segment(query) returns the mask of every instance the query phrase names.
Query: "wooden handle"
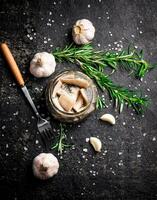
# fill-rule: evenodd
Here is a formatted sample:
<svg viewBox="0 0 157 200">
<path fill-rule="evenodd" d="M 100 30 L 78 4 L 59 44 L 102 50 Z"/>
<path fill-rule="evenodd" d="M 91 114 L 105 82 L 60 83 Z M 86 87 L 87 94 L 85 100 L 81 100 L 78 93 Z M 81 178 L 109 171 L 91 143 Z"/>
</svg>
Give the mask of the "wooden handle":
<svg viewBox="0 0 157 200">
<path fill-rule="evenodd" d="M 5 59 L 8 65 L 17 81 L 20 86 L 24 86 L 24 81 L 21 73 L 15 61 L 13 56 L 6 43 L 1 43 L 0 46 L 1 52 L 2 52 Z"/>
</svg>

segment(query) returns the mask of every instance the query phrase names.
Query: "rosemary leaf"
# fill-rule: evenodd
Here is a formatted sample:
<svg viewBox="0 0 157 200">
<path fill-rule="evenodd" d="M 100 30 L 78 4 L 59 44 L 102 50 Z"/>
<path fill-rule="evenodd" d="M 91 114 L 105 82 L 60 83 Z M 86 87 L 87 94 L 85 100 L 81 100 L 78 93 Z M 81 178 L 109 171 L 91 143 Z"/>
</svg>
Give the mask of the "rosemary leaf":
<svg viewBox="0 0 157 200">
<path fill-rule="evenodd" d="M 65 133 L 65 127 L 63 126 L 66 126 L 60 123 L 60 130 L 59 137 L 57 137 L 57 142 L 53 145 L 52 145 L 51 149 L 57 149 L 58 153 L 62 154 L 64 149 L 72 146 L 73 145 L 67 144 L 65 144 L 65 139 L 66 141 L 67 137 Z"/>
<path fill-rule="evenodd" d="M 107 107 L 105 101 L 102 97 L 98 96 L 96 100 L 96 109 L 102 109 L 106 107 Z"/>
</svg>

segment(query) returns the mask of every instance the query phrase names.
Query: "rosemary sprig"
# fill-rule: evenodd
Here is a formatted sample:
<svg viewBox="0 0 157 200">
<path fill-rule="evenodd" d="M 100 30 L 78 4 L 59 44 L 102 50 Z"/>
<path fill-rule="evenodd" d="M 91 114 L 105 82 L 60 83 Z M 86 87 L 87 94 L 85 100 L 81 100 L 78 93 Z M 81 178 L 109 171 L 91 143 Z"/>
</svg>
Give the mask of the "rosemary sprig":
<svg viewBox="0 0 157 200">
<path fill-rule="evenodd" d="M 136 50 L 129 47 L 127 51 L 114 52 L 108 51 L 107 52 L 94 50 L 91 44 L 84 45 L 80 47 L 74 46 L 76 45 L 71 44 L 71 45 L 65 47 L 64 49 L 58 48 L 53 52 L 53 54 L 57 60 L 61 62 L 64 60 L 74 63 L 77 60 L 90 66 L 96 67 L 99 71 L 103 71 L 106 66 L 110 67 L 114 70 L 116 70 L 120 67 L 122 67 L 128 71 L 129 71 L 135 74 L 135 77 L 139 78 L 143 78 L 148 71 L 153 68 L 148 62 L 143 59 L 143 51 L 137 52 Z"/>
<path fill-rule="evenodd" d="M 144 97 L 142 97 L 142 95 L 137 92 L 134 91 L 115 84 L 109 78 L 109 77 L 102 72 L 84 63 L 79 62 L 80 65 L 82 69 L 90 78 L 94 79 L 100 88 L 102 90 L 106 89 L 108 92 L 111 99 L 114 100 L 116 108 L 119 104 L 119 110 L 121 113 L 123 109 L 124 103 L 127 103 L 128 106 L 132 106 L 138 114 L 139 113 L 143 113 L 145 107 L 146 108 L 148 105 L 148 99 Z"/>
<path fill-rule="evenodd" d="M 101 109 L 105 107 L 107 107 L 107 106 L 104 99 L 102 97 L 98 96 L 96 100 L 96 109 Z"/>
<path fill-rule="evenodd" d="M 132 106 L 136 111 L 138 113 L 142 113 L 144 109 L 148 104 L 148 98 L 142 97 L 141 93 L 136 92 L 115 84 L 109 78 L 109 76 L 104 73 L 104 68 L 108 66 L 117 71 L 119 65 L 122 65 L 126 69 L 133 72 L 137 76 L 135 77 L 141 78 L 152 68 L 147 62 L 143 60 L 143 52 L 138 53 L 134 50 L 129 49 L 128 51 L 122 51 L 118 53 L 111 52 L 95 51 L 90 44 L 79 47 L 72 45 L 67 46 L 63 49 L 58 48 L 52 53 L 59 62 L 65 61 L 73 63 L 79 63 L 83 71 L 91 78 L 95 80 L 98 85 L 102 90 L 106 89 L 108 91 L 110 98 L 114 100 L 116 108 L 119 105 L 119 111 L 122 112 L 124 104 L 127 103 L 128 106 Z M 100 105 L 101 101 L 97 101 L 97 107 L 103 107 Z"/>
<path fill-rule="evenodd" d="M 58 153 L 62 154 L 63 150 L 68 147 L 71 147 L 73 145 L 66 144 L 64 143 L 67 138 L 66 134 L 65 133 L 65 126 L 64 128 L 63 124 L 60 123 L 60 131 L 58 139 L 57 137 L 57 142 L 50 148 L 53 149 L 57 149 Z"/>
</svg>

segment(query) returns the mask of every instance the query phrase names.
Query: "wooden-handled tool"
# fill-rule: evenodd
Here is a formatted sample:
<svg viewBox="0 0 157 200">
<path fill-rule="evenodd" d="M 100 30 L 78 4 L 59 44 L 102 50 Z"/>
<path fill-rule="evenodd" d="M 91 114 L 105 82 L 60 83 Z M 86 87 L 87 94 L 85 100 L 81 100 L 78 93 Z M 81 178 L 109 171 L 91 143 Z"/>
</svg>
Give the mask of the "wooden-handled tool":
<svg viewBox="0 0 157 200">
<path fill-rule="evenodd" d="M 38 120 L 37 125 L 38 129 L 41 134 L 41 136 L 46 146 L 48 147 L 49 141 L 51 141 L 52 133 L 52 128 L 50 122 L 45 119 L 42 118 L 39 113 L 30 95 L 28 90 L 27 89 L 26 84 L 25 86 L 24 81 L 20 71 L 7 45 L 8 44 L 3 43 L 1 44 L 0 45 L 0 49 L 3 54 L 4 57 L 8 65 L 21 88 L 24 94 L 31 106 L 34 112 L 35 113 Z"/>
<path fill-rule="evenodd" d="M 13 56 L 6 43 L 1 43 L 0 45 L 0 49 L 8 65 L 17 81 L 17 82 L 22 88 L 24 85 L 24 81 L 21 73 L 15 61 Z"/>
</svg>

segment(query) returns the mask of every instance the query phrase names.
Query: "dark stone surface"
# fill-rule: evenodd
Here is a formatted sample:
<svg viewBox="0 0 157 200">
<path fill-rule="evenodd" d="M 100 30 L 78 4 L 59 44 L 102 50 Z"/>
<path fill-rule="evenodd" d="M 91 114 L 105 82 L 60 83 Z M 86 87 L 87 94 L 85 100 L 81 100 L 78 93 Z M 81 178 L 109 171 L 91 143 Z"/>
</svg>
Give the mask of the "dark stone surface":
<svg viewBox="0 0 157 200">
<path fill-rule="evenodd" d="M 109 107 L 101 111 L 97 111 L 82 122 L 76 125 L 67 125 L 69 142 L 75 144 L 75 149 L 65 151 L 61 157 L 54 151 L 50 151 L 58 157 L 60 164 L 60 169 L 58 175 L 47 181 L 38 181 L 33 177 L 31 168 L 32 160 L 36 155 L 45 150 L 41 143 L 36 144 L 37 135 L 36 120 L 32 111 L 19 88 L 16 84 L 2 57 L 0 57 L 0 163 L 0 189 L 1 199 L 37 200 L 60 199 L 92 199 L 137 200 L 157 199 L 157 100 L 157 70 L 152 71 L 144 78 L 143 82 L 128 77 L 126 73 L 122 72 L 115 73 L 112 79 L 128 87 L 134 88 L 137 87 L 142 89 L 144 93 L 151 98 L 151 104 L 143 116 L 138 116 L 131 110 L 125 108 L 123 113 L 119 115 L 113 108 L 112 103 L 108 102 Z M 108 50 L 117 48 L 117 42 L 127 48 L 128 44 L 132 43 L 140 49 L 144 49 L 146 59 L 153 63 L 156 62 L 157 40 L 157 1 L 145 0 L 113 0 L 108 1 L 102 0 L 85 1 L 74 0 L 50 1 L 46 0 L 36 1 L 21 0 L 14 1 L 0 0 L 0 41 L 6 41 L 11 49 L 22 72 L 28 88 L 40 112 L 46 117 L 50 117 L 45 105 L 44 98 L 44 91 L 46 84 L 49 79 L 35 79 L 29 73 L 29 63 L 33 56 L 37 52 L 46 51 L 50 52 L 58 46 L 64 46 L 71 42 L 71 27 L 77 19 L 86 18 L 91 20 L 94 24 L 96 28 L 96 34 L 93 43 L 95 48 Z M 102 140 L 103 148 L 101 153 L 96 155 L 85 139 L 91 136 L 97 136 Z M 118 117 L 116 125 L 112 126 L 102 123 L 98 119 L 104 112 L 110 112 Z M 57 65 L 57 72 L 62 70 L 76 67 L 65 63 Z M 58 123 L 51 118 L 53 129 L 58 130 Z M 83 148 L 87 148 L 89 152 L 83 152 Z"/>
</svg>

